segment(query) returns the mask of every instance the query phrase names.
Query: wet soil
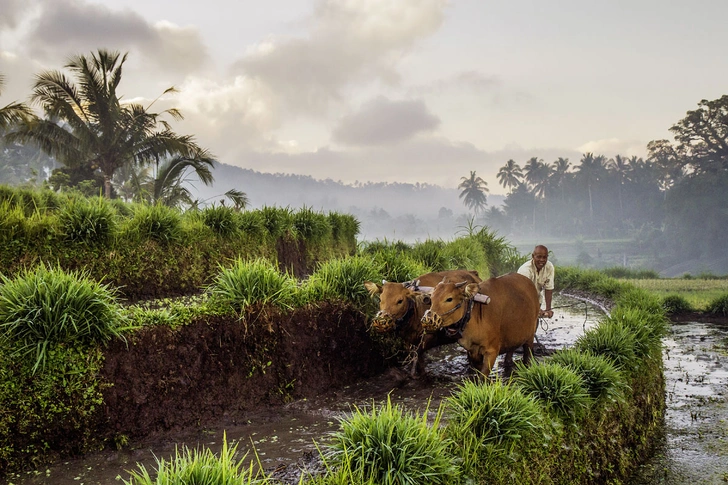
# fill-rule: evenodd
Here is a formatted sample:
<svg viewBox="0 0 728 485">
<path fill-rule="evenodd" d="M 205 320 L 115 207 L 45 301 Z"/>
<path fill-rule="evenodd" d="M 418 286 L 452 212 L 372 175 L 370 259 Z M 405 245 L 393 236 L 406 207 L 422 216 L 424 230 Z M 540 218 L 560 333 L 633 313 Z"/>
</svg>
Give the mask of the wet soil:
<svg viewBox="0 0 728 485">
<path fill-rule="evenodd" d="M 39 484 L 76 485 L 118 484 L 141 464 L 153 471 L 156 458 L 171 458 L 178 447 L 206 447 L 218 452 L 224 439 L 237 445 L 240 455 L 247 453 L 245 460 L 255 460 L 283 484 L 295 484 L 305 470 L 314 473 L 322 471 L 317 449 L 349 414 L 354 406 L 364 407 L 381 402 L 389 395 L 393 401 L 418 412 L 435 409 L 470 373 L 464 351 L 454 344 L 428 351 L 427 378 L 408 379 L 406 370 L 393 368 L 358 377 L 337 376 L 339 384 L 325 388 L 320 382 L 316 389 L 315 375 L 306 377 L 307 369 L 300 369 L 302 382 L 307 382 L 317 390 L 305 391 L 299 387 L 297 393 L 284 399 L 266 397 L 257 405 L 198 424 L 166 430 L 162 429 L 118 450 L 108 450 L 11 477 L 7 483 L 18 485 L 35 485 Z M 631 483 L 643 485 L 655 483 L 672 485 L 725 483 L 728 479 L 728 410 L 724 399 L 728 381 L 728 331 L 702 322 L 673 326 L 671 334 L 665 341 L 665 372 L 667 383 L 667 410 L 664 443 L 656 456 Z M 596 301 L 590 304 L 557 294 L 554 303 L 556 313 L 553 319 L 543 321 L 537 333 L 537 358 L 572 344 L 586 330 L 596 325 L 608 303 Z M 170 410 L 168 404 L 158 410 L 160 417 Z M 505 372 L 499 357 L 496 374 Z M 319 362 L 317 369 L 320 373 L 323 368 Z"/>
</svg>

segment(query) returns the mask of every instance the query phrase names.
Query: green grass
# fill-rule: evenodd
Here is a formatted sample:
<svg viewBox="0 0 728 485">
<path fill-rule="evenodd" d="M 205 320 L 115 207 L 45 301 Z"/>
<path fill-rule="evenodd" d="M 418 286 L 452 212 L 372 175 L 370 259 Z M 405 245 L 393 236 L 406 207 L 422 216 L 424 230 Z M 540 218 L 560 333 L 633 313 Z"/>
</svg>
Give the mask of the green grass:
<svg viewBox="0 0 728 485">
<path fill-rule="evenodd" d="M 223 439 L 223 446 L 218 456 L 208 448 L 198 450 L 184 447 L 182 451 L 176 450 L 175 456 L 168 460 L 161 458 L 156 458 L 156 466 L 151 474 L 143 464 L 138 465 L 138 470 L 130 472 L 129 480 L 122 480 L 125 485 L 255 485 L 273 483 L 252 462 L 247 468 L 243 464 L 245 456 L 239 459 L 235 457 L 238 445 L 228 446 L 226 435 Z"/>
<path fill-rule="evenodd" d="M 451 442 L 440 434 L 439 425 L 442 414 L 442 407 L 436 415 L 433 424 L 428 424 L 428 409 L 420 415 L 404 411 L 399 405 L 393 405 L 389 398 L 384 406 L 373 406 L 369 412 L 355 407 L 352 416 L 341 421 L 341 429 L 333 434 L 332 440 L 324 454 L 326 463 L 334 470 L 335 483 L 395 485 L 422 484 L 443 484 L 452 483 L 459 473 L 453 457 L 446 453 Z"/>
<path fill-rule="evenodd" d="M 652 279 L 630 280 L 630 283 L 649 292 L 663 299 L 669 296 L 677 295 L 685 299 L 690 306 L 697 310 L 705 311 L 709 303 L 719 297 L 728 294 L 728 280 L 724 279 L 702 279 L 667 278 L 663 279 Z"/>
<path fill-rule="evenodd" d="M 11 349 L 14 354 L 34 359 L 34 369 L 43 368 L 49 351 L 60 345 L 84 347 L 105 342 L 120 334 L 123 320 L 114 290 L 90 279 L 87 274 L 78 272 L 66 272 L 61 269 L 39 265 L 33 270 L 26 270 L 12 280 L 0 274 L 0 340 Z"/>
</svg>

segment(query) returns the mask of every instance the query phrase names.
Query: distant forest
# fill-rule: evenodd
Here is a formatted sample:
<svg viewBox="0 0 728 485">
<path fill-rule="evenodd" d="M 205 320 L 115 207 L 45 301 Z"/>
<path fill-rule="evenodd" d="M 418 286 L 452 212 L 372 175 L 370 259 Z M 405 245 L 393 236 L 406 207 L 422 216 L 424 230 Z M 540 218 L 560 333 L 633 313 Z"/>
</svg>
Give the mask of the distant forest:
<svg viewBox="0 0 728 485">
<path fill-rule="evenodd" d="M 670 129 L 675 140 L 654 140 L 647 145 L 647 158 L 583 154 L 580 160 L 532 158 L 524 161 L 507 160 L 496 174 L 506 196 L 486 195 L 490 190 L 474 168 L 455 189 L 425 184 L 369 183 L 350 185 L 298 175 L 262 173 L 219 163 L 190 136 L 176 134 L 162 116 L 174 114 L 175 109 L 157 114 L 138 104 L 122 104 L 116 90 L 126 56 L 101 50 L 89 56 L 75 56 L 66 67 L 74 76 L 52 71 L 39 74 L 30 100 L 43 107 L 44 117 L 37 116 L 24 103 L 10 103 L 0 109 L 0 184 L 50 187 L 54 190 L 69 190 L 191 209 L 210 204 L 230 204 L 241 210 L 266 206 L 308 207 L 315 210 L 348 212 L 361 222 L 361 240 L 411 241 L 429 239 L 452 239 L 462 232 L 486 225 L 508 240 L 548 241 L 623 240 L 650 258 L 650 267 L 661 269 L 691 260 L 717 274 L 728 274 L 724 245 L 728 237 L 728 94 L 712 101 L 702 100 Z"/>
</svg>

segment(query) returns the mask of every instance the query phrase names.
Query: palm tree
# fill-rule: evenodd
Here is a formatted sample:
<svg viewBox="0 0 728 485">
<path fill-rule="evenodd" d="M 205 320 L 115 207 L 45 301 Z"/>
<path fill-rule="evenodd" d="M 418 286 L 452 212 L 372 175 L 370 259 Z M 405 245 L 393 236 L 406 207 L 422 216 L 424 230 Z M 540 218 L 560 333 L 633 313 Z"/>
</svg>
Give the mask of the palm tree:
<svg viewBox="0 0 728 485">
<path fill-rule="evenodd" d="M 603 176 L 606 171 L 605 166 L 605 157 L 601 155 L 597 156 L 590 152 L 583 155 L 577 168 L 577 175 L 587 187 L 588 190 L 589 200 L 590 220 L 593 220 L 593 197 L 592 190 L 595 184 L 602 179 Z"/>
<path fill-rule="evenodd" d="M 529 187 L 534 196 L 534 202 L 545 198 L 546 193 L 550 179 L 551 171 L 551 167 L 536 157 L 531 157 L 524 167 L 525 176 L 524 177 L 529 185 Z M 534 203 L 533 214 L 533 228 L 536 229 L 536 203 Z M 546 210 L 545 219 L 547 220 L 548 216 Z"/>
<path fill-rule="evenodd" d="M 551 164 L 551 180 L 555 187 L 561 189 L 561 200 L 564 201 L 564 188 L 569 177 L 570 162 L 568 158 L 559 157 L 559 158 Z"/>
<path fill-rule="evenodd" d="M 521 168 L 513 159 L 509 159 L 503 167 L 502 166 L 497 174 L 497 177 L 500 185 L 507 189 L 512 189 L 520 185 L 523 175 Z"/>
<path fill-rule="evenodd" d="M 476 215 L 486 208 L 486 194 L 489 190 L 486 183 L 482 178 L 477 176 L 475 171 L 471 171 L 469 177 L 461 177 L 461 182 L 458 186 L 459 189 L 463 189 L 459 196 L 467 207 L 474 211 Z"/>
<path fill-rule="evenodd" d="M 16 123 L 32 118 L 32 112 L 26 105 L 22 103 L 13 102 L 1 108 L 0 109 L 0 130 L 4 130 Z M 4 85 L 5 77 L 0 74 L 0 89 Z"/>
<path fill-rule="evenodd" d="M 46 117 L 26 124 L 12 135 L 15 141 L 36 143 L 41 149 L 67 166 L 88 166 L 101 172 L 104 180 L 104 193 L 108 199 L 111 195 L 111 181 L 115 172 L 123 166 L 133 163 L 143 166 L 178 156 L 191 161 L 199 156 L 212 161 L 210 155 L 196 144 L 191 136 L 182 136 L 175 134 L 163 116 L 167 115 L 176 120 L 184 119 L 178 109 L 169 109 L 157 114 L 149 111 L 153 103 L 146 107 L 136 103 L 121 103 L 117 90 L 121 80 L 122 68 L 127 56 L 101 49 L 89 57 L 83 55 L 72 57 L 65 66 L 75 76 L 76 84 L 60 71 L 47 71 L 37 75 L 31 100 L 43 106 Z M 168 88 L 162 95 L 175 92 L 175 88 Z"/>
<path fill-rule="evenodd" d="M 630 165 L 628 159 L 617 154 L 614 159 L 610 159 L 607 163 L 607 168 L 611 174 L 615 177 L 618 191 L 618 199 L 620 210 L 620 221 L 623 212 L 622 189 L 625 182 L 629 179 L 630 169 Z"/>
</svg>

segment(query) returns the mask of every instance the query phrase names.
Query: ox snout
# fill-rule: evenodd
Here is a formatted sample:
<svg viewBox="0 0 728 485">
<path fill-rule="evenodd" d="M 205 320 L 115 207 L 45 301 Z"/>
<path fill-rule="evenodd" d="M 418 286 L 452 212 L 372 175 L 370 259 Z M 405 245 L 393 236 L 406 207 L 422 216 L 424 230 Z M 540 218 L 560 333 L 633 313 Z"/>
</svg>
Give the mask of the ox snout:
<svg viewBox="0 0 728 485">
<path fill-rule="evenodd" d="M 428 309 L 425 312 L 421 320 L 423 328 L 427 331 L 433 332 L 436 331 L 442 327 L 442 318 L 437 314 Z"/>
<path fill-rule="evenodd" d="M 371 323 L 371 329 L 378 333 L 384 333 L 392 331 L 396 327 L 395 322 L 393 318 L 389 315 L 385 314 L 380 311 L 374 318 Z"/>
</svg>

